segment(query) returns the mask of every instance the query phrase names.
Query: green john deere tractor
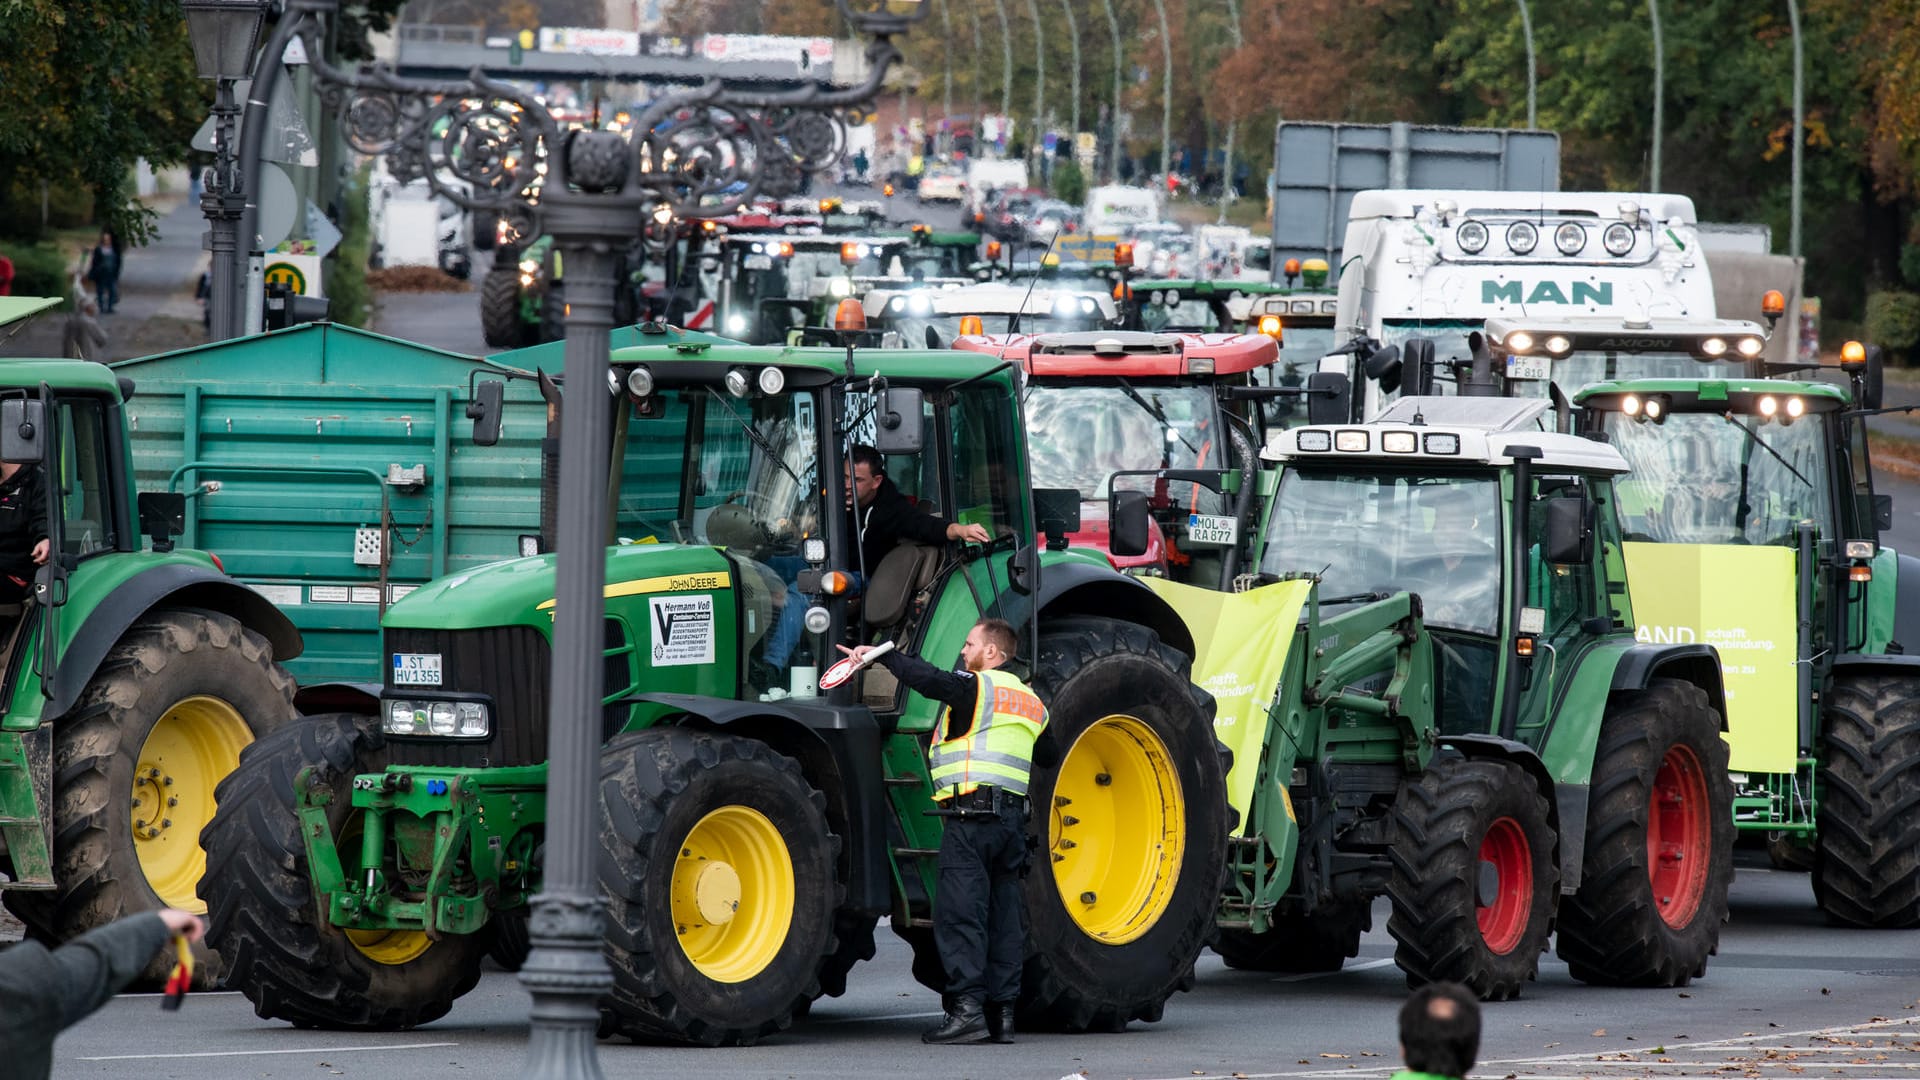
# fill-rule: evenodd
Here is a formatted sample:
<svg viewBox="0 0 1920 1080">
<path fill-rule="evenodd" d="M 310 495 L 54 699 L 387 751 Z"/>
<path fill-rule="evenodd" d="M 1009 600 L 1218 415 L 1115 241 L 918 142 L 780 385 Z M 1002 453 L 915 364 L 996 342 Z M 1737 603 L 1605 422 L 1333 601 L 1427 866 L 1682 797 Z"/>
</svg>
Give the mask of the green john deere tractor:
<svg viewBox="0 0 1920 1080">
<path fill-rule="evenodd" d="M 1879 407 L 1878 357 L 1861 348 L 1844 362 L 1852 385 L 1753 378 L 1642 379 L 1594 384 L 1575 395 L 1581 425 L 1616 446 L 1634 468 L 1622 491 L 1626 559 L 1633 568 L 1638 632 L 1647 640 L 1704 641 L 1718 646 L 1725 664 L 1737 829 L 1768 836 L 1777 863 L 1812 870 L 1816 903 L 1836 922 L 1868 928 L 1920 925 L 1920 690 L 1920 562 L 1878 544 L 1879 531 L 1891 525 L 1891 499 L 1873 491 L 1863 411 Z"/>
<path fill-rule="evenodd" d="M 889 639 L 937 663 L 952 663 L 969 627 L 984 611 L 1023 628 L 1022 666 L 1052 711 L 1032 785 L 1035 867 L 1023 885 L 1031 930 L 1021 1011 L 1031 1023 L 1100 1031 L 1157 1018 L 1212 935 L 1227 841 L 1224 752 L 1212 731 L 1212 701 L 1187 680 L 1193 641 L 1172 607 L 1092 554 L 1058 549 L 1077 524 L 1078 492 L 1030 491 L 1014 370 L 966 353 L 754 347 L 681 340 L 667 331 L 661 344 L 618 350 L 607 581 L 599 872 L 609 904 L 606 952 L 615 974 L 604 1028 L 636 1038 L 711 1045 L 749 1042 L 784 1028 L 819 995 L 840 993 L 883 916 L 913 948 L 918 979 L 942 986 L 931 933 L 939 834 L 924 757 L 938 710 L 876 668 L 827 692 L 813 678 L 838 641 Z M 255 745 L 221 790 L 220 812 L 204 833 L 212 939 L 259 1014 L 305 1025 L 386 1030 L 433 1021 L 476 983 L 482 955 L 524 952 L 528 899 L 541 888 L 554 561 L 538 554 L 438 581 L 393 604 L 382 623 L 391 667 L 374 714 L 305 717 Z M 900 489 L 951 519 L 986 525 L 994 541 L 963 549 L 902 544 L 875 566 L 862 566 L 844 500 L 849 444 L 876 445 Z"/>
<path fill-rule="evenodd" d="M 204 911 L 194 891 L 205 864 L 196 837 L 215 810 L 215 784 L 234 767 L 244 746 L 294 719 L 293 682 L 276 661 L 300 655 L 301 636 L 266 598 L 227 577 L 209 553 L 172 549 L 170 524 L 181 518 L 181 496 L 134 495 L 125 408 L 133 383 L 98 364 L 62 360 L 0 359 L 0 459 L 40 469 L 45 478 L 48 557 L 24 603 L 0 606 L 0 870 L 0 896 L 35 939 L 60 942 L 123 916 L 168 906 Z M 152 552 L 142 549 L 145 530 L 156 533 Z"/>
<path fill-rule="evenodd" d="M 1617 505 L 1626 461 L 1606 444 L 1539 429 L 1546 401 L 1409 397 L 1369 425 L 1305 424 L 1270 439 L 1260 525 L 1238 596 L 1156 582 L 1196 628 L 1195 680 L 1217 698 L 1220 733 L 1234 755 L 1228 793 L 1237 816 L 1216 949 L 1232 967 L 1274 971 L 1336 971 L 1356 950 L 1376 896 L 1389 897 L 1395 958 L 1411 983 L 1458 980 L 1488 999 L 1513 998 L 1533 976 L 1552 935 L 1576 979 L 1604 985 L 1677 986 L 1703 974 L 1727 914 L 1732 832 L 1719 663 L 1710 645 L 1636 642 Z M 1140 510 L 1114 506 L 1116 551 Z"/>
</svg>

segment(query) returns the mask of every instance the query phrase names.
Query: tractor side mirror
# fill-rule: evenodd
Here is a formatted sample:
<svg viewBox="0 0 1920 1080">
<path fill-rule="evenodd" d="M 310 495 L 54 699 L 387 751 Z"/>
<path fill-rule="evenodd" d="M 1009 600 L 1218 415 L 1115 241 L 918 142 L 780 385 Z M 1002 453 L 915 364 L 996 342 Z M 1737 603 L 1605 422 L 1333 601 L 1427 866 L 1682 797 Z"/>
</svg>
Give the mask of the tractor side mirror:
<svg viewBox="0 0 1920 1080">
<path fill-rule="evenodd" d="M 1392 393 L 1399 389 L 1403 381 L 1403 364 L 1400 346 L 1390 345 L 1373 352 L 1363 360 L 1362 369 L 1367 377 L 1376 381 L 1384 393 Z"/>
<path fill-rule="evenodd" d="M 924 430 L 921 420 L 924 409 L 923 392 L 917 388 L 888 388 L 884 394 L 883 404 L 876 423 L 875 450 L 884 455 L 916 454 L 922 451 Z"/>
<path fill-rule="evenodd" d="M 8 398 L 0 402 L 0 460 L 18 464 L 39 464 L 45 459 L 45 443 L 42 434 L 44 427 L 44 403 L 37 398 Z"/>
<path fill-rule="evenodd" d="M 1416 337 L 1407 342 L 1402 353 L 1400 378 L 1404 394 L 1411 396 L 1424 396 L 1432 394 L 1432 388 L 1435 347 L 1431 339 Z"/>
<path fill-rule="evenodd" d="M 1113 491 L 1110 497 L 1109 516 L 1109 550 L 1113 555 L 1121 557 L 1136 557 L 1146 554 L 1149 546 L 1151 516 L 1148 494 L 1137 491 Z"/>
<path fill-rule="evenodd" d="M 492 446 L 497 444 L 502 430 L 505 381 L 497 379 L 481 380 L 475 388 L 473 400 L 466 406 L 466 416 L 473 420 L 473 442 L 480 446 Z"/>
<path fill-rule="evenodd" d="M 1306 379 L 1308 423 L 1316 425 L 1351 423 L 1352 386 L 1348 378 L 1344 373 L 1321 371 L 1309 374 Z"/>
<path fill-rule="evenodd" d="M 1545 534 L 1542 554 L 1548 563 L 1563 565 L 1584 565 L 1592 560 L 1592 531 L 1590 527 L 1587 499 L 1581 497 L 1560 497 L 1549 500 L 1546 507 Z"/>
<path fill-rule="evenodd" d="M 155 551 L 171 550 L 171 538 L 185 531 L 186 495 L 180 492 L 143 492 L 136 497 L 140 531 L 151 538 Z"/>
<path fill-rule="evenodd" d="M 1875 494 L 1872 500 L 1872 514 L 1877 531 L 1884 532 L 1891 529 L 1894 523 L 1893 512 L 1893 497 L 1889 494 Z"/>
<path fill-rule="evenodd" d="M 944 348 L 939 332 L 934 326 L 929 325 L 924 329 L 925 344 L 928 349 L 938 350 Z"/>
<path fill-rule="evenodd" d="M 1038 531 L 1047 538 L 1048 550 L 1064 550 L 1068 545 L 1067 537 L 1081 529 L 1081 493 L 1075 488 L 1034 488 L 1032 494 Z"/>
</svg>

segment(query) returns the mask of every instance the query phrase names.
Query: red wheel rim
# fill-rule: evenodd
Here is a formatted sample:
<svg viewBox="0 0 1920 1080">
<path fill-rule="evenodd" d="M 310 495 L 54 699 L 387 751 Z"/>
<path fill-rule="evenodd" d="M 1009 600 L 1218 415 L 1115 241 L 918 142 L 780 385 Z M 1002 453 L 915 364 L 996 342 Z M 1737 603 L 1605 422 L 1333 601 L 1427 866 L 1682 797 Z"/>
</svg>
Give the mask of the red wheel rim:
<svg viewBox="0 0 1920 1080">
<path fill-rule="evenodd" d="M 1490 865 L 1497 877 L 1490 903 L 1483 896 L 1477 910 L 1478 927 L 1488 949 L 1496 954 L 1506 955 L 1519 945 L 1525 933 L 1533 905 L 1534 883 L 1530 846 L 1521 825 L 1512 817 L 1502 817 L 1493 822 L 1482 840 L 1478 857 L 1482 866 Z"/>
<path fill-rule="evenodd" d="M 1696 915 L 1704 895 L 1710 859 L 1709 848 L 1712 832 L 1707 784 L 1702 765 L 1690 747 L 1677 745 L 1667 748 L 1652 788 L 1647 834 L 1648 861 L 1654 906 L 1668 926 L 1678 928 L 1687 925 Z"/>
</svg>

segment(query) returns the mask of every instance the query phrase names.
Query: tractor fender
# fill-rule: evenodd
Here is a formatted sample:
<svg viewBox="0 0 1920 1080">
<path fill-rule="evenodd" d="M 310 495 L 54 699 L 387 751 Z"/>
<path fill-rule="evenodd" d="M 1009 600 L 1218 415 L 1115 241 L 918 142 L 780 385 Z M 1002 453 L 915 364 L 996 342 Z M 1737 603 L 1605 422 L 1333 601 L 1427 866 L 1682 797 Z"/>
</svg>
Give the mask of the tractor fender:
<svg viewBox="0 0 1920 1080">
<path fill-rule="evenodd" d="M 1892 634 L 1892 641 L 1909 654 L 1920 656 L 1920 559 L 1902 552 L 1896 554 L 1893 594 L 1894 611 Z"/>
<path fill-rule="evenodd" d="M 1614 667 L 1611 690 L 1645 690 L 1654 678 L 1675 678 L 1698 685 L 1706 692 L 1711 706 L 1721 717 L 1721 731 L 1727 730 L 1727 713 L 1720 660 L 1717 651 L 1710 645 L 1702 643 L 1666 645 L 1636 644 L 1621 653 Z"/>
<path fill-rule="evenodd" d="M 1191 658 L 1195 655 L 1194 636 L 1172 606 L 1137 579 L 1092 563 L 1062 562 L 1045 566 L 1034 601 L 1044 617 L 1084 615 L 1134 622 L 1154 631 L 1164 643 Z"/>
<path fill-rule="evenodd" d="M 1556 838 L 1557 853 L 1564 893 L 1577 890 L 1584 853 L 1584 838 L 1589 790 L 1586 784 L 1556 783 L 1546 764 L 1531 746 L 1490 734 L 1442 735 L 1439 741 L 1442 750 L 1449 749 L 1469 759 L 1494 759 L 1512 762 L 1522 768 L 1549 799 L 1549 826 Z"/>
<path fill-rule="evenodd" d="M 864 706 L 835 706 L 818 699 L 802 701 L 748 702 L 697 695 L 654 693 L 634 695 L 627 701 L 657 703 L 689 718 L 688 725 L 758 740 L 797 760 L 809 781 L 826 797 L 830 825 L 842 838 L 841 860 L 848 892 L 843 906 L 878 916 L 891 909 L 891 889 L 885 785 L 881 767 L 881 728 L 872 711 Z"/>
<path fill-rule="evenodd" d="M 1920 655 L 1884 654 L 1848 654 L 1835 657 L 1832 663 L 1833 670 L 1854 673 L 1876 669 L 1887 669 L 1887 674 L 1910 678 L 1920 675 Z"/>
<path fill-rule="evenodd" d="M 161 607 L 215 612 L 232 617 L 268 640 L 278 663 L 298 656 L 303 650 L 303 640 L 293 624 L 269 599 L 213 569 L 184 563 L 168 563 L 144 570 L 113 589 L 86 617 L 60 659 L 42 715 L 56 717 L 69 711 L 92 679 L 103 660 L 128 629 L 151 610 Z"/>
</svg>

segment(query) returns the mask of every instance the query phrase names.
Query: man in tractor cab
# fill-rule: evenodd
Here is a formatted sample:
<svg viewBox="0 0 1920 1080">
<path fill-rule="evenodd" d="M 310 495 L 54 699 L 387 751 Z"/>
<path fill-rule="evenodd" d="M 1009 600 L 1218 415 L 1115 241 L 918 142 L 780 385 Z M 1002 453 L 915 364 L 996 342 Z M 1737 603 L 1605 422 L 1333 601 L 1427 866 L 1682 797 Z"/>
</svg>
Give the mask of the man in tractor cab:
<svg viewBox="0 0 1920 1080">
<path fill-rule="evenodd" d="M 884 557 L 904 540 L 937 546 L 949 541 L 987 543 L 991 535 L 980 525 L 946 521 L 913 502 L 887 476 L 884 457 L 872 446 L 855 443 L 849 456 L 848 499 L 859 508 L 854 514 L 854 535 L 860 538 L 861 564 L 855 575 L 855 589 L 862 589 Z M 790 666 L 792 652 L 800 640 L 806 606 L 795 583 L 789 583 L 787 598 L 762 656 L 765 665 L 782 672 Z"/>
<path fill-rule="evenodd" d="M 1018 634 L 1008 622 L 992 617 L 980 619 L 970 630 L 960 652 L 963 670 L 949 672 L 895 649 L 880 653 L 877 661 L 911 689 L 944 704 L 928 755 L 938 813 L 949 819 L 938 849 L 939 891 L 934 913 L 934 937 L 946 976 L 946 1015 L 940 1025 L 922 1034 L 924 1043 L 943 1044 L 987 1040 L 1002 1044 L 1014 1042 L 1014 1015 L 1025 952 L 1021 881 L 1026 861 L 1027 788 L 1037 739 L 1049 719 L 1044 704 L 1027 684 L 1002 668 L 1018 651 Z M 874 648 L 864 645 L 839 651 L 860 661 Z"/>
<path fill-rule="evenodd" d="M 46 498 L 43 475 L 38 466 L 5 462 L 0 464 L 0 604 L 19 604 L 31 594 L 36 568 L 46 562 L 49 554 Z"/>
</svg>

